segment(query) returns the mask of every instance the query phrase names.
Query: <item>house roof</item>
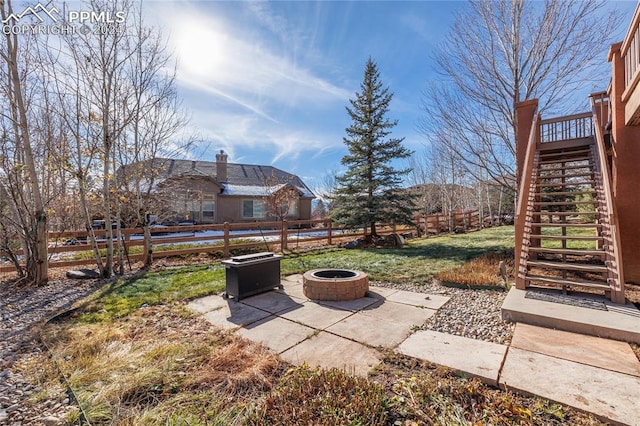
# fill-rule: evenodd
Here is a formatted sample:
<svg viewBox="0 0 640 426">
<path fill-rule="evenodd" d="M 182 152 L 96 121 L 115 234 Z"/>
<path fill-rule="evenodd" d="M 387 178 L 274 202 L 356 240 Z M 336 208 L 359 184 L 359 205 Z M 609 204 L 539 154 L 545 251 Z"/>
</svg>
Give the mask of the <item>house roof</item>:
<svg viewBox="0 0 640 426">
<path fill-rule="evenodd" d="M 265 196 L 278 190 L 284 186 L 289 185 L 297 189 L 302 197 L 315 198 L 314 194 L 298 176 L 292 174 L 271 166 L 227 163 L 227 177 L 225 181 L 218 181 L 217 176 L 217 163 L 210 161 L 186 160 L 159 158 L 145 161 L 147 167 L 151 167 L 157 171 L 156 185 L 169 178 L 186 177 L 209 177 L 223 187 L 222 194 L 232 196 Z"/>
</svg>

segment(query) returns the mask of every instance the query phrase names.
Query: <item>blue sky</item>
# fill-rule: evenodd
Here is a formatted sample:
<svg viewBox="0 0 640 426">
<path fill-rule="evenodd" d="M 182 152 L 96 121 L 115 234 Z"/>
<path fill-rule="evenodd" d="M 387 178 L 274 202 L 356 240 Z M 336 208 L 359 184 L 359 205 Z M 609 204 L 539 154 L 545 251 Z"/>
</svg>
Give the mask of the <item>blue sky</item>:
<svg viewBox="0 0 640 426">
<path fill-rule="evenodd" d="M 419 152 L 427 141 L 416 128 L 421 118 L 421 93 L 430 81 L 440 78 L 433 68 L 431 58 L 434 50 L 446 35 L 457 11 L 467 5 L 460 1 L 389 1 L 257 2 L 182 1 L 180 2 L 145 2 L 145 13 L 160 24 L 178 58 L 178 87 L 185 106 L 191 115 L 190 130 L 206 141 L 193 150 L 192 157 L 214 161 L 216 151 L 223 148 L 229 155 L 229 161 L 237 163 L 270 164 L 301 176 L 313 190 L 332 171 L 341 171 L 340 159 L 347 152 L 342 139 L 350 122 L 344 107 L 359 89 L 366 60 L 370 56 L 377 62 L 383 83 L 395 94 L 388 118 L 399 120 L 392 137 L 405 137 L 405 146 Z M 624 13 L 624 33 L 633 13 L 636 2 L 614 2 Z M 607 82 L 603 81 L 602 87 L 594 87 L 592 91 L 605 89 Z"/>
</svg>

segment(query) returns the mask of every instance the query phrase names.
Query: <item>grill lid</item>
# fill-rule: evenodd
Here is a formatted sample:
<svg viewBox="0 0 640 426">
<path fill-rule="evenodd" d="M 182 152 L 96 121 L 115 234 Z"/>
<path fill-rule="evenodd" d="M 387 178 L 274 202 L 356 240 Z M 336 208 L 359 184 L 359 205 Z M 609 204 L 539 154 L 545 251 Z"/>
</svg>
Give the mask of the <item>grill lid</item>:
<svg viewBox="0 0 640 426">
<path fill-rule="evenodd" d="M 262 252 L 258 253 L 244 255 L 231 257 L 230 260 L 239 263 L 258 260 L 260 259 L 269 258 L 274 256 L 274 252 Z"/>
</svg>

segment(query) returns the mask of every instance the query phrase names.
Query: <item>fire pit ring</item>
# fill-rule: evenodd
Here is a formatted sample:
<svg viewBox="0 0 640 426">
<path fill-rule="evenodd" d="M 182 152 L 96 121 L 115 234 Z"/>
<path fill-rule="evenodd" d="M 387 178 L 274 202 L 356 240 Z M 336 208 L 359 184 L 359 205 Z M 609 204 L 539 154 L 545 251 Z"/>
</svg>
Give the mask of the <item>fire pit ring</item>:
<svg viewBox="0 0 640 426">
<path fill-rule="evenodd" d="M 303 275 L 303 291 L 305 296 L 312 300 L 335 301 L 342 301 L 359 299 L 365 296 L 369 288 L 368 281 L 368 275 L 362 271 L 339 269 L 318 269 L 305 272 Z"/>
</svg>

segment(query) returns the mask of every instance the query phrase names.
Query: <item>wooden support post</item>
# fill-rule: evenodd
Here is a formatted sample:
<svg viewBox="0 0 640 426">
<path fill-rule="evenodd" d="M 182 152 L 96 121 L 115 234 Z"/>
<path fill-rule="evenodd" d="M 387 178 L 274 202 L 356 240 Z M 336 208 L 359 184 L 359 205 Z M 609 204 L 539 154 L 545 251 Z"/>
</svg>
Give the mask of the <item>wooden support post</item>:
<svg viewBox="0 0 640 426">
<path fill-rule="evenodd" d="M 327 239 L 328 245 L 332 245 L 332 220 L 328 218 L 327 223 L 328 223 L 327 228 Z"/>
<path fill-rule="evenodd" d="M 229 234 L 230 226 L 228 222 L 224 222 L 223 227 L 224 234 L 223 255 L 226 258 L 230 257 L 230 241 Z"/>
<path fill-rule="evenodd" d="M 281 251 L 283 252 L 288 249 L 288 223 L 286 219 L 283 219 L 281 223 L 282 228 L 281 229 Z"/>
</svg>

